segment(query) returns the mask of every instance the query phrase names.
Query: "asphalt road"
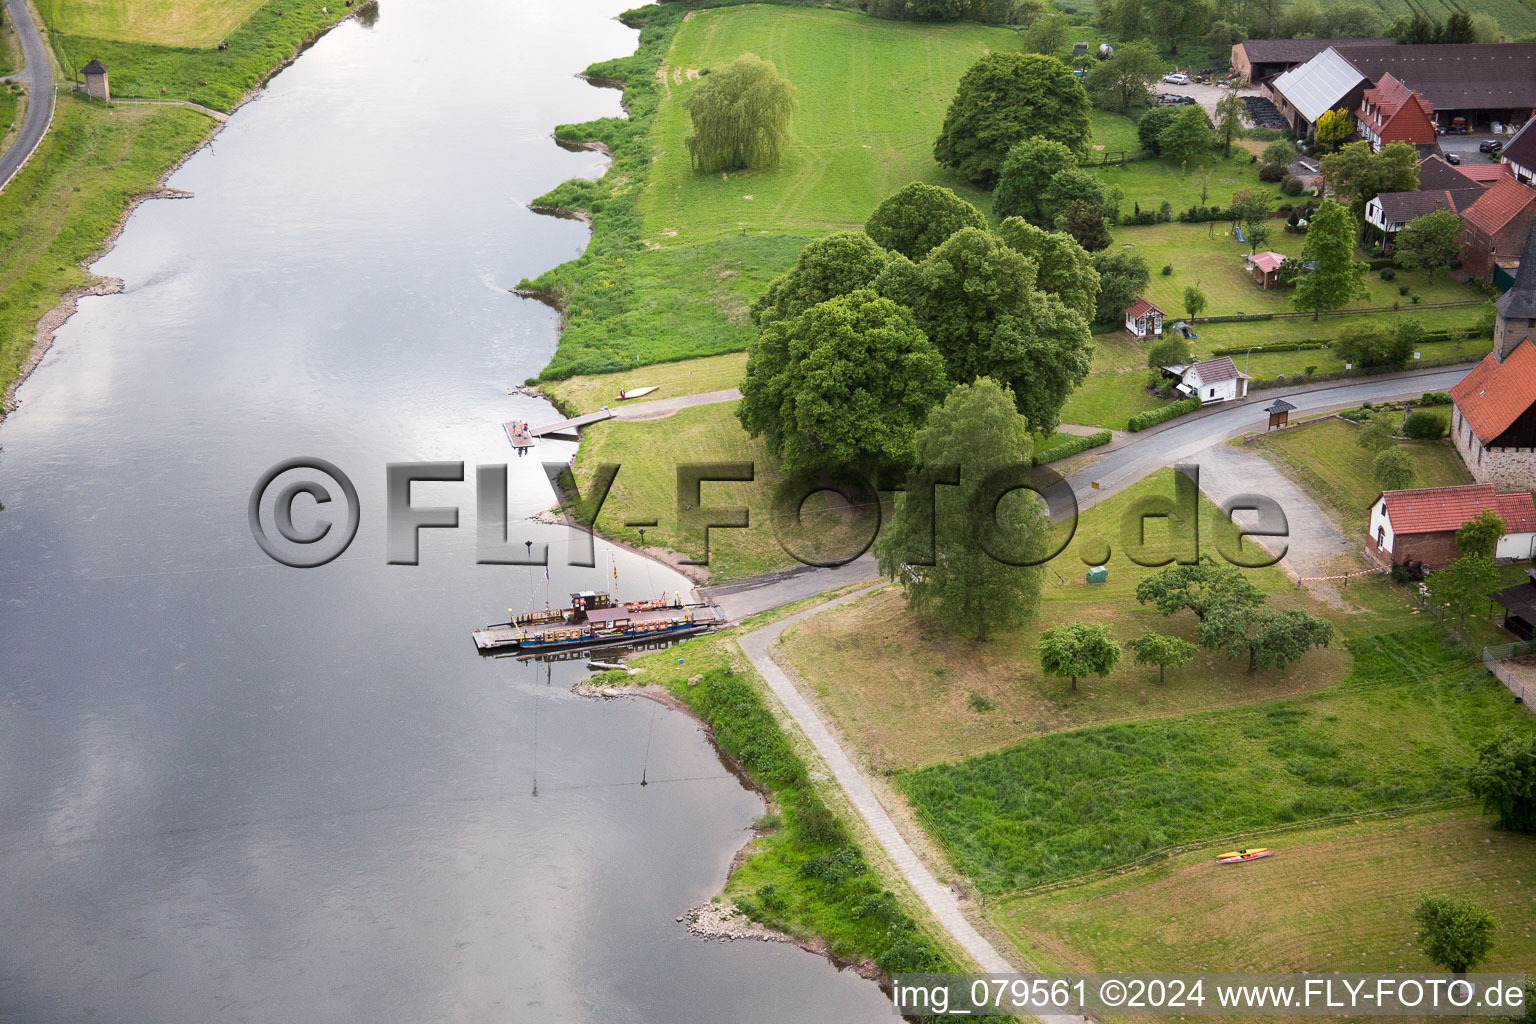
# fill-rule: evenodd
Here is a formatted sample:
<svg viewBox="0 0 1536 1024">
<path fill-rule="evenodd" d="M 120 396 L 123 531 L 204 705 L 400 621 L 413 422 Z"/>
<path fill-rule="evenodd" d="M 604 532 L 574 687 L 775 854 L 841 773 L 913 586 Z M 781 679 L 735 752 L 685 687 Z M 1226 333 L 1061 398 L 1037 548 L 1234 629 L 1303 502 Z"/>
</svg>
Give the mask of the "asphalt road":
<svg viewBox="0 0 1536 1024">
<path fill-rule="evenodd" d="M 10 23 L 16 27 L 20 39 L 25 63 L 23 71 L 10 77 L 25 83 L 28 92 L 26 112 L 20 131 L 8 149 L 0 157 L 0 189 L 7 185 L 41 142 L 51 121 L 53 109 L 53 92 L 52 73 L 45 48 L 25 0 L 5 0 Z"/>
</svg>

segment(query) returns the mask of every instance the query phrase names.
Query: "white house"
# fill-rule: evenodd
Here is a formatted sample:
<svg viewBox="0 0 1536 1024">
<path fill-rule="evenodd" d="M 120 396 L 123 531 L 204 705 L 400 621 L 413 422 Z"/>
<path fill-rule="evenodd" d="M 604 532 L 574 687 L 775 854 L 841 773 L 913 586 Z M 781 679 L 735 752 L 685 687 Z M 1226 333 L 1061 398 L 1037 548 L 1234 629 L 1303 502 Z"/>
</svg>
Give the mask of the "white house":
<svg viewBox="0 0 1536 1024">
<path fill-rule="evenodd" d="M 1411 561 L 1442 567 L 1461 555 L 1455 544 L 1455 533 L 1462 525 L 1483 511 L 1491 509 L 1504 519 L 1508 532 L 1497 541 L 1495 558 L 1525 561 L 1536 555 L 1536 507 L 1529 492 L 1498 494 L 1492 484 L 1475 484 L 1450 487 L 1426 488 L 1383 492 L 1372 506 L 1368 527 L 1367 549 L 1383 563 L 1400 564 Z"/>
<path fill-rule="evenodd" d="M 1125 309 L 1125 328 L 1134 338 L 1143 339 L 1161 336 L 1163 328 L 1164 311 L 1144 298 L 1138 297 L 1135 303 Z"/>
<path fill-rule="evenodd" d="M 1185 366 L 1174 366 L 1162 367 L 1164 371 L 1178 378 L 1180 382 L 1175 388 L 1184 397 L 1198 397 L 1204 405 L 1247 397 L 1249 376 L 1237 370 L 1232 358 L 1226 356 Z"/>
</svg>

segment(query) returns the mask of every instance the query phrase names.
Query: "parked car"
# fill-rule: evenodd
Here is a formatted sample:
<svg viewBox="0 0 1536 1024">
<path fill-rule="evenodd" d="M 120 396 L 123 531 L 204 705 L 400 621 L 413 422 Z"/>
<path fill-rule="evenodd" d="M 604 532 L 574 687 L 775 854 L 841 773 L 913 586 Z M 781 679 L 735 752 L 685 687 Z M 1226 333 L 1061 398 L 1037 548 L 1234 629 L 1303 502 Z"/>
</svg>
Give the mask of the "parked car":
<svg viewBox="0 0 1536 1024">
<path fill-rule="evenodd" d="M 1189 75 L 1181 72 L 1171 72 L 1163 76 L 1163 82 L 1178 85 L 1187 85 L 1190 81 Z"/>
<path fill-rule="evenodd" d="M 1493 140 L 1486 140 L 1478 144 L 1479 152 L 1493 154 L 1498 154 L 1504 146 L 1504 141 L 1495 139 Z"/>
<path fill-rule="evenodd" d="M 1445 153 L 1445 159 L 1447 163 L 1453 166 L 1459 165 L 1462 162 L 1460 156 L 1454 153 Z"/>
</svg>

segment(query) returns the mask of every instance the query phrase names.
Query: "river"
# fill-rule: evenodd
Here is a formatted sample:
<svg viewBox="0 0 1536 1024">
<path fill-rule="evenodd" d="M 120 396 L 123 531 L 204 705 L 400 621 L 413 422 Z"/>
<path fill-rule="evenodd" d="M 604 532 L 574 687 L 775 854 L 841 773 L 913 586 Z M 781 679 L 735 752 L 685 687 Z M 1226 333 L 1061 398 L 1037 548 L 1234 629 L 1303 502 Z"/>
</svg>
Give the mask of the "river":
<svg viewBox="0 0 1536 1024">
<path fill-rule="evenodd" d="M 875 985 L 788 944 L 700 942 L 674 919 L 716 893 L 762 802 L 725 771 L 697 724 L 646 700 L 587 700 L 569 692 L 583 668 L 477 657 L 469 630 L 545 597 L 542 570 L 475 564 L 473 466 L 511 463 L 513 539 L 552 543 L 550 598 L 610 583 L 604 544 L 593 570 L 564 565 L 567 531 L 527 522 L 551 497 L 535 459 L 513 458 L 499 423 L 554 415 L 545 403 L 507 391 L 546 364 L 555 344 L 557 316 L 507 288 L 581 251 L 584 225 L 530 214 L 524 204 L 569 175 L 601 173 L 600 157 L 561 151 L 548 138 L 554 123 L 619 113 L 618 96 L 572 77 L 589 62 L 633 51 L 637 34 L 614 21 L 614 1 L 387 0 L 376 25 L 342 24 L 281 75 L 169 181 L 196 198 L 144 204 L 96 271 L 125 279 L 124 294 L 84 300 L 0 429 L 0 845 L 0 1019 L 15 1021 L 730 1021 L 889 1020 L 891 1009 Z M 320 569 L 280 567 L 258 551 L 245 517 L 250 488 L 271 464 L 301 454 L 331 460 L 358 484 L 362 526 L 348 551 Z M 419 566 L 385 564 L 384 465 L 412 460 L 464 460 L 469 481 L 416 485 L 415 503 L 460 506 L 460 529 L 422 531 Z M 622 597 L 685 587 L 681 578 L 620 551 L 615 555 Z M 551 442 L 538 455 L 568 459 L 572 445 Z"/>
</svg>

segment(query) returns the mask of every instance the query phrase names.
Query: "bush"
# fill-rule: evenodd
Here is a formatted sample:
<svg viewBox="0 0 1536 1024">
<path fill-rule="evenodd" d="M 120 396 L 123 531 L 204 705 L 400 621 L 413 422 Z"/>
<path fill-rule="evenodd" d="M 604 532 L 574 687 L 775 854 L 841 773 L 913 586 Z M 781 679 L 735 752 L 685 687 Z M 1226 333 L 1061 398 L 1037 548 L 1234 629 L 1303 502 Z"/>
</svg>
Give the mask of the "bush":
<svg viewBox="0 0 1536 1024">
<path fill-rule="evenodd" d="M 1400 285 L 1398 291 L 1400 296 L 1404 296 L 1408 295 L 1412 287 L 1408 285 Z"/>
<path fill-rule="evenodd" d="M 1173 272 L 1173 268 L 1171 264 L 1163 265 L 1161 272 L 1162 276 L 1171 276 Z"/>
<path fill-rule="evenodd" d="M 1032 459 L 1033 465 L 1037 466 L 1071 457 L 1093 448 L 1107 444 L 1112 440 L 1112 431 L 1103 430 L 1090 435 L 1076 436 L 1069 440 L 1035 453 Z"/>
<path fill-rule="evenodd" d="M 1408 438 L 1422 440 L 1440 439 L 1445 429 L 1440 417 L 1426 410 L 1418 410 L 1409 414 L 1404 425 L 1404 433 Z"/>
<path fill-rule="evenodd" d="M 1144 411 L 1130 417 L 1127 428 L 1132 432 L 1137 432 L 1197 410 L 1202 407 L 1199 398 L 1187 398 L 1157 409 Z"/>
<path fill-rule="evenodd" d="M 1281 191 L 1288 196 L 1295 197 L 1300 196 L 1304 190 L 1304 186 L 1301 180 L 1295 176 L 1287 175 L 1281 182 Z"/>
<path fill-rule="evenodd" d="M 1286 167 L 1282 165 L 1264 165 L 1259 168 L 1258 176 L 1261 181 L 1272 183 L 1278 183 L 1289 177 Z"/>
<path fill-rule="evenodd" d="M 1447 392 L 1429 392 L 1423 394 L 1418 404 L 1424 406 L 1439 406 L 1452 404 L 1452 398 Z"/>
<path fill-rule="evenodd" d="M 1395 270 L 1390 267 L 1386 267 L 1381 270 L 1379 275 L 1381 280 L 1389 282 L 1395 279 Z"/>
</svg>

